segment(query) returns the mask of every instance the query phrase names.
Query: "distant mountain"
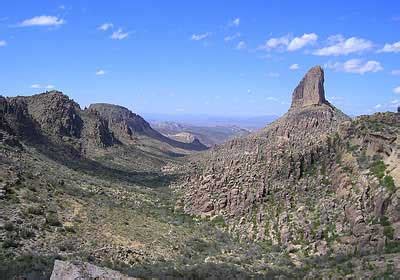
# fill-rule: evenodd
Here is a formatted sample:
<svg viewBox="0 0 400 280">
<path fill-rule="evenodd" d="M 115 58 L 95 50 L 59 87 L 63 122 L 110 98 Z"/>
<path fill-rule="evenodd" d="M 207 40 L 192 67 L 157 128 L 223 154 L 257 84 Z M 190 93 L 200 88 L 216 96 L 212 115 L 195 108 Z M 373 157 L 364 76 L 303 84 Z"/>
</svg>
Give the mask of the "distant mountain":
<svg viewBox="0 0 400 280">
<path fill-rule="evenodd" d="M 191 143 L 194 139 L 198 139 L 202 143 L 210 147 L 216 144 L 220 144 L 224 142 L 233 138 L 248 135 L 251 131 L 235 126 L 199 126 L 193 125 L 174 122 L 152 122 L 151 124 L 153 128 L 165 135 L 178 141 Z"/>
<path fill-rule="evenodd" d="M 122 140 L 123 139 L 129 142 L 136 135 L 146 136 L 168 144 L 174 147 L 189 150 L 194 150 L 199 151 L 207 149 L 198 139 L 194 138 L 189 142 L 188 141 L 182 142 L 167 137 L 152 128 L 149 123 L 140 116 L 132 112 L 128 109 L 124 107 L 116 105 L 101 103 L 90 105 L 87 110 L 97 112 L 103 119 L 107 120 L 109 126 L 115 135 Z"/>
<path fill-rule="evenodd" d="M 190 125 L 203 127 L 208 126 L 223 126 L 228 127 L 235 126 L 249 130 L 256 130 L 264 127 L 268 124 L 280 117 L 275 115 L 255 116 L 221 116 L 199 115 L 189 115 L 155 114 L 145 113 L 141 114 L 152 123 L 167 122 L 173 122 Z"/>
</svg>

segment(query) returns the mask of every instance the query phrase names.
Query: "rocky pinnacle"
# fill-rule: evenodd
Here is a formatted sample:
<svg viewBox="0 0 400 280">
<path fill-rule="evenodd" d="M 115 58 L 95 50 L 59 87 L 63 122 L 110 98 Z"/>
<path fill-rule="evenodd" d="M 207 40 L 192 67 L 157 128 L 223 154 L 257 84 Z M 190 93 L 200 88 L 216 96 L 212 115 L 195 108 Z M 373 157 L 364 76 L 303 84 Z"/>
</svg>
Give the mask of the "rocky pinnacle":
<svg viewBox="0 0 400 280">
<path fill-rule="evenodd" d="M 323 69 L 319 66 L 315 66 L 308 71 L 294 91 L 292 97 L 292 102 L 291 109 L 304 107 L 313 105 L 330 104 L 325 100 L 324 83 L 324 73 Z"/>
</svg>

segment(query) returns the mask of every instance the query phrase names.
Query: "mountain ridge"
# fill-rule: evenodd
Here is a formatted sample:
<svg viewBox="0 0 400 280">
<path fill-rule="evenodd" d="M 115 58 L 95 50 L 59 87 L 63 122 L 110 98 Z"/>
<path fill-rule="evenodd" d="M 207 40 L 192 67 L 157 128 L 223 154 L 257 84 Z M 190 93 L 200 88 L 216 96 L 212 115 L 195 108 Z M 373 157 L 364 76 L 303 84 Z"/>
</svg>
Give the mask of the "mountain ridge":
<svg viewBox="0 0 400 280">
<path fill-rule="evenodd" d="M 378 115 L 363 119 L 352 120 L 328 102 L 323 89 L 324 75 L 322 68 L 314 67 L 306 74 L 293 93 L 292 105 L 286 114 L 263 129 L 245 137 L 229 141 L 192 158 L 187 170 L 189 174 L 175 187 L 181 198 L 177 205 L 189 213 L 213 219 L 224 219 L 229 231 L 241 238 L 261 241 L 274 245 L 283 245 L 288 251 L 295 250 L 302 254 L 321 256 L 354 250 L 360 250 L 371 253 L 384 251 L 386 235 L 376 232 L 377 228 L 383 231 L 383 227 L 373 226 L 364 221 L 376 219 L 378 222 L 386 212 L 396 237 L 400 239 L 400 213 L 388 205 L 397 205 L 395 196 L 381 195 L 394 190 L 387 190 L 382 182 L 370 181 L 375 177 L 367 172 L 381 161 L 395 169 L 398 163 L 398 149 L 387 150 L 391 142 L 399 138 L 396 126 L 390 128 L 394 120 L 399 120 L 400 114 L 387 113 L 379 118 L 379 125 L 369 127 L 369 122 L 374 123 Z M 374 129 L 381 126 L 387 130 L 388 136 L 374 136 Z M 389 172 L 381 175 L 391 182 L 396 173 Z M 367 238 L 373 234 L 373 240 L 360 242 L 358 238 Z M 361 196 L 362 190 L 369 190 L 371 195 Z M 353 205 L 357 199 L 363 202 L 365 206 Z M 357 127 L 360 122 L 367 126 L 362 129 Z M 400 184 L 396 178 L 393 184 Z M 343 240 L 351 240 L 347 245 Z M 374 207 L 380 209 L 374 213 Z"/>
</svg>

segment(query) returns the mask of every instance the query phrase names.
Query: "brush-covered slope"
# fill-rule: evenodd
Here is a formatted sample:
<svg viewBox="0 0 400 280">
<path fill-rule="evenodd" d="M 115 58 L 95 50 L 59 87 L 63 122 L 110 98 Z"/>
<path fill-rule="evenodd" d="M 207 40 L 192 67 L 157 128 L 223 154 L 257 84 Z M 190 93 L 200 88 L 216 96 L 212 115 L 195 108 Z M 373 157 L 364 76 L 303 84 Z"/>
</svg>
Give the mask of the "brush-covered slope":
<svg viewBox="0 0 400 280">
<path fill-rule="evenodd" d="M 285 115 L 261 131 L 216 147 L 200 156 L 195 156 L 186 170 L 191 173 L 177 189 L 183 198 L 179 204 L 188 213 L 225 220 L 229 230 L 240 237 L 263 241 L 268 244 L 283 246 L 293 259 L 311 255 L 324 256 L 371 254 L 378 252 L 398 252 L 400 248 L 400 215 L 399 166 L 399 114 L 390 113 L 358 118 L 353 121 L 325 100 L 324 85 L 324 71 L 319 67 L 314 67 L 305 76 L 293 93 L 292 106 Z"/>
</svg>

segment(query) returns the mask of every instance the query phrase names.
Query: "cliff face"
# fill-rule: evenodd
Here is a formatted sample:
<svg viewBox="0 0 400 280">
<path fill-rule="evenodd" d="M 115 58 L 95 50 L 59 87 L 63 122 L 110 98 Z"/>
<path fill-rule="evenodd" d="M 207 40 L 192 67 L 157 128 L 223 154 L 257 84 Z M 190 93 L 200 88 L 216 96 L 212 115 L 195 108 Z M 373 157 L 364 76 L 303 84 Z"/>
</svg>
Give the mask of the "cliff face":
<svg viewBox="0 0 400 280">
<path fill-rule="evenodd" d="M 389 217 L 389 223 L 395 233 L 400 232 L 397 206 L 393 208 L 387 205 L 398 205 L 399 193 L 396 188 L 388 190 L 369 173 L 369 169 L 398 155 L 398 149 L 387 149 L 392 141 L 398 141 L 399 130 L 392 118 L 398 120 L 399 116 L 390 114 L 381 118 L 380 123 L 388 129 L 385 137 L 374 136 L 374 126 L 364 129 L 360 135 L 355 134 L 357 124 L 326 101 L 323 88 L 324 75 L 321 68 L 315 67 L 308 72 L 294 92 L 291 109 L 282 117 L 261 131 L 216 147 L 203 155 L 194 159 L 187 169 L 190 174 L 176 189 L 183 196 L 180 203 L 188 213 L 215 218 L 219 216 L 225 221 L 229 230 L 241 237 L 259 240 L 272 244 L 278 244 L 310 254 L 325 255 L 329 253 L 350 252 L 354 250 L 374 251 L 384 250 L 386 239 L 381 221 Z M 393 172 L 386 169 L 384 176 L 394 177 Z M 370 120 L 360 119 L 358 125 L 370 122 Z M 365 166 L 359 164 L 358 159 L 364 157 Z"/>
<path fill-rule="evenodd" d="M 292 103 L 291 108 L 297 108 L 315 105 L 330 104 L 325 100 L 324 83 L 324 74 L 323 70 L 320 66 L 316 66 L 309 70 L 308 72 L 294 91 L 292 95 Z"/>
</svg>

